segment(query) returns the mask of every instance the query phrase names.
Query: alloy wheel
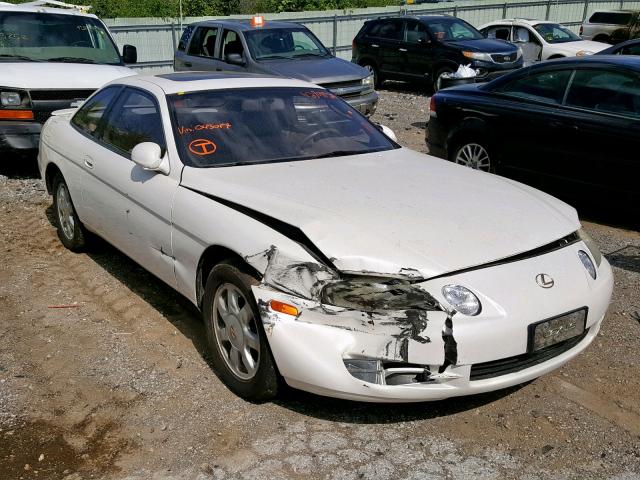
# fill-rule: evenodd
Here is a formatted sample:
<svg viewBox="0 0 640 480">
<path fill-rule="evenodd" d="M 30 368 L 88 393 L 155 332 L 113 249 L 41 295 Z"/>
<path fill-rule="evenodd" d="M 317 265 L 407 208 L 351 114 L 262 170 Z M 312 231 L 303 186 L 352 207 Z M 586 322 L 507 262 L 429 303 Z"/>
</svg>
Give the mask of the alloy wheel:
<svg viewBox="0 0 640 480">
<path fill-rule="evenodd" d="M 59 223 L 66 238 L 72 240 L 74 236 L 75 226 L 75 217 L 71 200 L 67 187 L 64 183 L 59 183 L 57 190 L 57 200 L 56 204 Z"/>
<path fill-rule="evenodd" d="M 239 288 L 230 283 L 224 283 L 217 289 L 214 299 L 214 328 L 218 349 L 229 370 L 238 378 L 244 380 L 250 380 L 256 375 L 260 360 L 260 340 L 255 317 L 249 303 Z"/>
<path fill-rule="evenodd" d="M 479 170 L 490 172 L 491 163 L 490 165 L 490 158 L 486 148 L 479 144 L 475 143 L 469 143 L 461 147 L 457 152 L 455 159 L 455 163 Z"/>
</svg>

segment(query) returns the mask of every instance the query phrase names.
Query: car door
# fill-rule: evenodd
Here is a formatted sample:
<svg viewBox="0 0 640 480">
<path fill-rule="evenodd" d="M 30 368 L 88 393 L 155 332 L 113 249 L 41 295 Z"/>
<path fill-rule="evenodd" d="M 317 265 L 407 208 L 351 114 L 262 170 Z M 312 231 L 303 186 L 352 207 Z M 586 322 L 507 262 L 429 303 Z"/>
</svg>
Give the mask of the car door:
<svg viewBox="0 0 640 480">
<path fill-rule="evenodd" d="M 536 34 L 529 28 L 521 26 L 516 26 L 513 30 L 513 42 L 520 47 L 523 53 L 523 62 L 527 65 L 542 59 L 542 52 L 543 48 L 541 43 L 538 39 Z"/>
<path fill-rule="evenodd" d="M 575 71 L 566 96 L 565 108 L 572 117 L 576 127 L 573 133 L 573 155 L 561 159 L 565 165 L 556 165 L 560 173 L 566 173 L 567 180 L 572 182 L 578 187 L 585 187 L 589 192 L 614 195 L 618 198 L 635 198 L 637 202 L 640 197 L 639 179 L 640 175 L 640 164 L 637 153 L 640 149 L 640 74 L 628 71 L 594 68 L 590 69 L 582 68 Z"/>
<path fill-rule="evenodd" d="M 544 190 L 557 187 L 551 183 L 562 183 L 565 172 L 557 172 L 558 161 L 573 153 L 574 145 L 568 141 L 572 134 L 573 125 L 570 118 L 561 106 L 572 70 L 553 67 L 542 71 L 538 70 L 531 74 L 521 76 L 507 83 L 496 87 L 493 93 L 497 100 L 495 106 L 488 106 L 488 115 L 495 115 L 494 140 L 502 153 L 499 163 L 498 172 L 526 183 L 534 183 Z"/>
<path fill-rule="evenodd" d="M 151 142 L 159 145 L 164 155 L 169 155 L 166 138 L 173 138 L 167 124 L 169 117 L 166 102 L 158 102 L 157 98 L 164 98 L 164 93 L 157 87 L 149 86 L 156 90 L 155 95 L 148 91 L 130 87 L 124 87 L 96 135 L 100 144 L 93 159 L 93 172 L 102 185 L 93 192 L 99 214 L 106 216 L 101 222 L 110 242 L 127 255 L 170 285 L 175 284 L 171 237 L 171 214 L 173 197 L 179 183 L 181 169 L 176 158 L 168 157 L 171 168 L 168 175 L 159 172 L 145 170 L 131 160 L 131 152 L 138 143 Z"/>
<path fill-rule="evenodd" d="M 403 55 L 403 73 L 414 78 L 421 78 L 428 77 L 432 71 L 433 61 L 433 43 L 429 34 L 425 26 L 417 20 L 409 19 L 406 23 L 404 38 L 404 44 L 400 49 L 406 50 L 400 53 Z"/>
<path fill-rule="evenodd" d="M 216 26 L 198 26 L 191 37 L 191 40 L 186 48 L 186 53 L 182 54 L 177 53 L 175 65 L 176 70 L 183 70 L 210 71 L 219 69 L 219 62 L 215 57 L 215 51 L 217 44 L 220 29 Z"/>
<path fill-rule="evenodd" d="M 71 119 L 70 123 L 78 134 L 69 136 L 69 141 L 61 145 L 61 153 L 69 162 L 70 167 L 64 173 L 74 202 L 74 206 L 81 220 L 89 229 L 106 237 L 108 236 L 102 225 L 104 220 L 114 212 L 101 212 L 96 203 L 94 192 L 101 187 L 101 183 L 95 174 L 94 167 L 95 152 L 102 148 L 97 144 L 96 134 L 105 117 L 106 112 L 111 108 L 122 88 L 121 86 L 112 86 L 101 90 L 85 102 Z"/>
<path fill-rule="evenodd" d="M 387 78 L 397 78 L 403 76 L 403 51 L 400 49 L 407 50 L 402 44 L 404 23 L 403 19 L 389 19 L 385 20 L 381 20 L 378 24 L 374 25 L 368 35 L 367 40 L 371 50 L 377 52 L 375 55 L 378 65 L 380 73 Z"/>
</svg>

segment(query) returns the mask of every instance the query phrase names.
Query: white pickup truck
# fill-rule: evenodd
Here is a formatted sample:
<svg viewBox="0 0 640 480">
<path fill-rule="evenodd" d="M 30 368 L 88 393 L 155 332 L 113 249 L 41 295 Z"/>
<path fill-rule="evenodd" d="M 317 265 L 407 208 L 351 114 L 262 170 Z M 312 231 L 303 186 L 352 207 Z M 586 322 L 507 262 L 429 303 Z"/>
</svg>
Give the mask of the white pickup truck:
<svg viewBox="0 0 640 480">
<path fill-rule="evenodd" d="M 105 83 L 118 78 L 136 74 L 124 64 L 137 62 L 136 47 L 125 45 L 121 56 L 107 28 L 96 16 L 85 13 L 78 7 L 57 2 L 38 1 L 19 5 L 0 2 L 0 162 L 23 157 L 32 157 L 38 148 L 41 127 L 53 111 L 78 105 Z M 48 8 L 49 3 L 61 8 Z"/>
</svg>

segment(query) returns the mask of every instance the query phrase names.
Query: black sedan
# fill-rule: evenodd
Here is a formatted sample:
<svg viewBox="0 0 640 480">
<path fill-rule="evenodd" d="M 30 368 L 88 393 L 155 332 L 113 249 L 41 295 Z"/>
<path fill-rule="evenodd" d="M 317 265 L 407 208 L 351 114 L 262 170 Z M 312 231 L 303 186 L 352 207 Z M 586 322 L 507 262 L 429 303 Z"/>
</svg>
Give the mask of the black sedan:
<svg viewBox="0 0 640 480">
<path fill-rule="evenodd" d="M 431 154 L 466 166 L 491 172 L 515 179 L 572 200 L 600 202 L 606 198 L 626 201 L 625 205 L 635 205 L 632 211 L 638 211 L 640 194 L 640 58 L 632 56 L 591 56 L 550 61 L 534 65 L 484 84 L 473 84 L 442 90 L 432 97 L 426 139 Z"/>
<path fill-rule="evenodd" d="M 640 55 L 640 39 L 632 39 L 612 46 L 595 54 L 599 55 Z"/>
</svg>

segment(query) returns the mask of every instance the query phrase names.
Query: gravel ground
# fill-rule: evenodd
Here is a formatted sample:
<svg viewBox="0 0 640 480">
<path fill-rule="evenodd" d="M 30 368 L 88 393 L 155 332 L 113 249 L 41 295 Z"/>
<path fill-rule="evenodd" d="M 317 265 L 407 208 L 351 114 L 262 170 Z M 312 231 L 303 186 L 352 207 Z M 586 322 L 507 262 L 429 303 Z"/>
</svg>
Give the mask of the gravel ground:
<svg viewBox="0 0 640 480">
<path fill-rule="evenodd" d="M 50 201 L 40 180 L 4 164 L 0 182 L 0 370 L 0 479 L 213 479 L 234 478 L 421 479 L 640 479 L 640 233 L 590 222 L 584 223 L 614 267 L 616 282 L 613 301 L 600 335 L 587 351 L 560 370 L 522 386 L 486 395 L 413 405 L 369 405 L 323 398 L 290 390 L 273 402 L 253 405 L 238 398 L 224 387 L 206 361 L 203 326 L 197 313 L 187 301 L 108 245 L 99 244 L 86 254 L 73 254 L 62 247 L 52 227 Z M 393 85 L 382 91 L 380 106 L 374 119 L 396 130 L 400 143 L 424 152 L 423 126 L 428 105 L 426 95 L 407 86 Z"/>
</svg>

